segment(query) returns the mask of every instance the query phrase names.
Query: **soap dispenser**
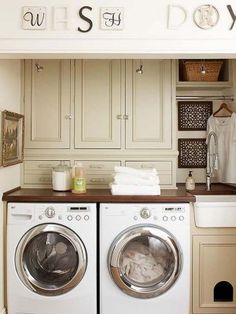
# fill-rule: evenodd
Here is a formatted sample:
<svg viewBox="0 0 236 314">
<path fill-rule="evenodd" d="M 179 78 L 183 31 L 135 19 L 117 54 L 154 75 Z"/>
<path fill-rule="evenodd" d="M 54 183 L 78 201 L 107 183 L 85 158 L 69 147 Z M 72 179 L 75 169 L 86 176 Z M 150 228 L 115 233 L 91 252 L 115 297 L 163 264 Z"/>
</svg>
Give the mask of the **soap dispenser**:
<svg viewBox="0 0 236 314">
<path fill-rule="evenodd" d="M 192 175 L 192 171 L 189 171 L 189 173 L 186 179 L 186 184 L 185 182 L 186 190 L 194 190 L 195 188 L 195 183 L 194 179 Z"/>
</svg>

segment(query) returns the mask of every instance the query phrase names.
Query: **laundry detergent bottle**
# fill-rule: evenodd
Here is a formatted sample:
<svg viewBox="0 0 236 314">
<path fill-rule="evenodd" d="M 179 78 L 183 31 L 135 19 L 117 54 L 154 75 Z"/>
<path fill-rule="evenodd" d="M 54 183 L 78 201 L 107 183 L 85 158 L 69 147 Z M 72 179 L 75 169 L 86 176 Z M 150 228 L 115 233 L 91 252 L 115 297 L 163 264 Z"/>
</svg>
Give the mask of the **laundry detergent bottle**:
<svg viewBox="0 0 236 314">
<path fill-rule="evenodd" d="M 78 163 L 74 165 L 72 172 L 72 193 L 83 194 L 81 193 L 86 193 L 86 183 L 85 170 L 83 167 L 82 163 Z"/>
</svg>

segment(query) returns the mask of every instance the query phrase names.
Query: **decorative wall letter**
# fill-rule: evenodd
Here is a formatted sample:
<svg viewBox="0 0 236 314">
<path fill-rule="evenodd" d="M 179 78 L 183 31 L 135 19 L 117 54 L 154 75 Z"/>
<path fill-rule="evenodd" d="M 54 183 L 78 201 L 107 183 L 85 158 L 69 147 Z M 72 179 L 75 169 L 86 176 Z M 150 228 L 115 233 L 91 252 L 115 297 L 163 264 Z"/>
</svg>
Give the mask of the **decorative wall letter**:
<svg viewBox="0 0 236 314">
<path fill-rule="evenodd" d="M 124 27 L 124 9 L 119 7 L 114 7 L 112 8 L 101 8 L 100 13 L 100 26 L 102 30 L 122 30 Z"/>
<path fill-rule="evenodd" d="M 84 10 L 88 10 L 92 11 L 92 8 L 88 6 L 86 6 L 82 7 L 79 11 L 79 15 L 81 19 L 85 21 L 89 24 L 87 29 L 82 29 L 79 27 L 78 26 L 78 31 L 83 32 L 83 33 L 88 32 L 92 29 L 93 25 L 93 24 L 92 20 L 85 16 L 83 13 Z"/>
<path fill-rule="evenodd" d="M 231 6 L 232 5 L 227 5 L 227 9 L 228 9 L 233 21 L 231 26 L 230 29 L 231 31 L 233 28 L 236 20 L 236 16 Z"/>
<path fill-rule="evenodd" d="M 54 7 L 53 10 L 53 29 L 56 30 L 68 30 L 69 23 L 69 19 L 68 8 L 66 7 Z"/>
<path fill-rule="evenodd" d="M 177 29 L 182 25 L 184 24 L 187 18 L 187 13 L 185 9 L 182 6 L 178 5 L 169 5 L 168 8 L 168 17 L 167 28 L 170 29 Z"/>
<path fill-rule="evenodd" d="M 42 30 L 46 28 L 46 7 L 23 7 L 22 24 L 23 29 L 28 30 Z"/>
<path fill-rule="evenodd" d="M 218 23 L 219 17 L 219 13 L 217 9 L 214 6 L 210 5 L 201 5 L 203 6 L 199 6 L 194 12 L 194 21 L 197 26 L 202 29 L 208 29 L 212 28 Z"/>
</svg>

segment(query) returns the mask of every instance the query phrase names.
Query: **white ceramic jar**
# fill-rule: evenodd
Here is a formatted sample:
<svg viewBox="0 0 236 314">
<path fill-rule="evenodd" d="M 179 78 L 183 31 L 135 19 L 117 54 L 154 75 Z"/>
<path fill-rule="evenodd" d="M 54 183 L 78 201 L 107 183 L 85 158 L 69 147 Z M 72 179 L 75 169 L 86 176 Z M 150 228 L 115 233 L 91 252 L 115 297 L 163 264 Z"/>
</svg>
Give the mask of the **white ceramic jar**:
<svg viewBox="0 0 236 314">
<path fill-rule="evenodd" d="M 67 191 L 71 190 L 71 179 L 72 181 L 71 172 L 71 167 L 67 166 L 65 163 L 65 161 L 61 161 L 60 164 L 53 168 L 52 173 L 52 184 L 53 190 L 58 191 Z"/>
</svg>

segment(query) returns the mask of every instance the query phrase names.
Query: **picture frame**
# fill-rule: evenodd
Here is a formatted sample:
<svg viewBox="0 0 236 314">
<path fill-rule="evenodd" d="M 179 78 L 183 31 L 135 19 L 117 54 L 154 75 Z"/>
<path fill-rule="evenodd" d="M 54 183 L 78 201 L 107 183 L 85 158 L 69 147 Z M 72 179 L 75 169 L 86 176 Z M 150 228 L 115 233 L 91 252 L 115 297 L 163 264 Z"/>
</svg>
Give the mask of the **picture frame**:
<svg viewBox="0 0 236 314">
<path fill-rule="evenodd" d="M 179 101 L 178 104 L 178 130 L 181 131 L 199 131 L 206 130 L 207 128 L 207 122 L 213 111 L 213 102 L 211 101 Z"/>
<path fill-rule="evenodd" d="M 20 114 L 12 112 L 6 110 L 2 112 L 2 118 L 1 120 L 2 124 L 1 128 L 2 132 L 1 131 L 2 143 L 1 147 L 2 149 L 2 166 L 5 167 L 17 164 L 23 162 L 24 130 L 24 116 Z"/>
<path fill-rule="evenodd" d="M 206 168 L 207 166 L 207 150 L 206 139 L 204 138 L 181 138 L 183 139 L 178 139 L 178 149 L 179 153 L 178 160 L 178 167 L 181 168 Z"/>
</svg>

